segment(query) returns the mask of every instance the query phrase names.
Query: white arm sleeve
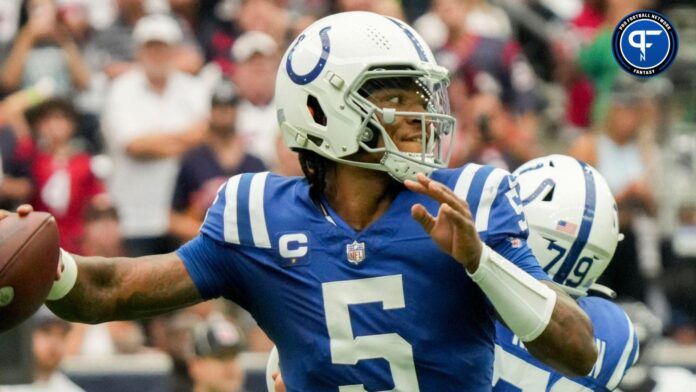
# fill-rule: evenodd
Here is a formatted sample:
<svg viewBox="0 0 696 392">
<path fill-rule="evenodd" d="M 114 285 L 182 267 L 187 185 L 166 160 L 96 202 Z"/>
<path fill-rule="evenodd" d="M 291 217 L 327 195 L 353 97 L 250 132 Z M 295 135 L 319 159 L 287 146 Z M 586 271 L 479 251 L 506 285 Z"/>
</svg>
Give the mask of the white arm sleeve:
<svg viewBox="0 0 696 392">
<path fill-rule="evenodd" d="M 484 244 L 483 247 L 479 267 L 474 273 L 469 275 L 488 297 L 504 322 L 522 341 L 531 341 L 535 339 L 544 331 L 550 320 L 556 301 L 556 292 L 531 276 L 502 256 Z"/>
</svg>

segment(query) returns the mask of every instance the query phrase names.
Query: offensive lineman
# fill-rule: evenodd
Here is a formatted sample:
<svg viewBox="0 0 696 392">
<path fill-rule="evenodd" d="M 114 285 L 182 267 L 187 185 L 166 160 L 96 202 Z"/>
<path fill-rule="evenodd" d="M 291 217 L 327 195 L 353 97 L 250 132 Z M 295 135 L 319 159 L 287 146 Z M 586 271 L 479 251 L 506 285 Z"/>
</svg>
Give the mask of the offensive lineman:
<svg viewBox="0 0 696 392">
<path fill-rule="evenodd" d="M 543 272 L 525 242 L 527 228 L 514 184 L 506 171 L 470 164 L 458 169 L 446 170 L 448 147 L 455 125 L 447 106 L 447 76 L 414 30 L 394 19 L 368 12 L 333 14 L 314 23 L 291 44 L 280 65 L 276 85 L 278 119 L 287 144 L 298 151 L 306 178 L 285 178 L 266 173 L 237 175 L 222 186 L 202 225 L 200 235 L 174 253 L 135 259 L 83 257 L 62 253 L 63 273 L 49 296 L 48 307 L 67 320 L 93 323 L 147 317 L 224 295 L 248 310 L 278 347 L 281 357 L 294 358 L 283 370 L 289 391 L 489 391 L 492 377 L 496 312 L 536 357 L 569 375 L 587 375 L 597 356 L 590 320 Z"/>
<path fill-rule="evenodd" d="M 619 239 L 617 210 L 615 201 L 603 177 L 587 164 L 566 156 L 553 155 L 528 161 L 513 173 L 519 183 L 522 202 L 530 227 L 529 244 L 544 270 L 572 296 L 592 320 L 599 358 L 588 376 L 569 379 L 533 357 L 515 335 L 501 323 L 496 322 L 496 354 L 493 380 L 494 392 L 520 391 L 539 392 L 569 392 L 612 391 L 617 387 L 628 369 L 637 361 L 639 349 L 638 339 L 630 319 L 618 305 L 597 295 L 588 295 L 588 291 L 607 294 L 607 289 L 594 283 L 609 264 Z"/>
</svg>

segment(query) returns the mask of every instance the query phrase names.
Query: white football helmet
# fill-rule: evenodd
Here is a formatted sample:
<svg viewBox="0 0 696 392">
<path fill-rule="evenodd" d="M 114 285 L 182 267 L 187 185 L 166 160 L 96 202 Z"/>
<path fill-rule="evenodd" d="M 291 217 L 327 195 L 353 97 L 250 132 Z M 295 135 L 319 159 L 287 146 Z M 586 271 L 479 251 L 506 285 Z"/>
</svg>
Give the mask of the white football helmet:
<svg viewBox="0 0 696 392">
<path fill-rule="evenodd" d="M 541 266 L 555 282 L 561 284 L 568 293 L 574 296 L 584 296 L 607 267 L 615 251 L 619 238 L 617 204 L 604 178 L 593 168 L 585 163 L 564 155 L 551 155 L 527 162 L 513 173 L 518 183 L 523 207 L 529 226 L 529 234 L 528 243 Z"/>
<path fill-rule="evenodd" d="M 277 73 L 275 99 L 278 121 L 286 143 L 292 150 L 307 149 L 334 161 L 370 169 L 386 171 L 399 181 L 414 177 L 417 172 L 429 173 L 434 169 L 447 166 L 456 121 L 449 113 L 447 87 L 449 82 L 447 70 L 436 64 L 433 55 L 417 32 L 400 20 L 368 12 L 344 12 L 325 17 L 314 23 L 292 42 L 282 59 Z M 399 115 L 421 123 L 421 153 L 400 152 L 382 125 L 394 122 Z M 387 107 L 378 107 L 369 100 L 371 92 L 384 88 L 408 88 L 419 93 L 419 105 L 417 110 L 402 111 Z M 380 163 L 357 162 L 348 157 L 362 149 L 367 152 L 383 154 Z M 379 134 L 383 139 L 383 147 L 376 144 Z"/>
</svg>

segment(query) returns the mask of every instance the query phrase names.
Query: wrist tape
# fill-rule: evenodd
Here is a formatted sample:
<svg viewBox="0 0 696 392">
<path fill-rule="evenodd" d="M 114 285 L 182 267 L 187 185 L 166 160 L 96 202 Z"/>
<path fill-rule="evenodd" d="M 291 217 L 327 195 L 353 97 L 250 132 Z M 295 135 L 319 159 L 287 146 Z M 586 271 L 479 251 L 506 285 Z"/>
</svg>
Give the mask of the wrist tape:
<svg viewBox="0 0 696 392">
<path fill-rule="evenodd" d="M 47 300 L 52 301 L 58 300 L 66 296 L 75 285 L 77 280 L 78 269 L 74 257 L 69 253 L 62 249 L 60 250 L 63 269 L 60 279 L 54 283 L 48 295 Z"/>
</svg>

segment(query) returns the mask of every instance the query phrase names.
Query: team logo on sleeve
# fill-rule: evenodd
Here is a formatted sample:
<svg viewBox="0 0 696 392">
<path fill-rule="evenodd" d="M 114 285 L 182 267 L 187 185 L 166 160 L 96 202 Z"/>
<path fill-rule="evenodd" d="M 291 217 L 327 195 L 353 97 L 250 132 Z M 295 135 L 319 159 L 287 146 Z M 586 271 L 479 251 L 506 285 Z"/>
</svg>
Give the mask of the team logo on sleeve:
<svg viewBox="0 0 696 392">
<path fill-rule="evenodd" d="M 361 263 L 365 258 L 365 242 L 360 242 L 354 241 L 353 243 L 346 245 L 347 260 L 352 264 L 357 265 Z"/>
<path fill-rule="evenodd" d="M 655 76 L 668 68 L 672 63 L 678 51 L 678 36 L 675 28 L 667 18 L 657 12 L 649 10 L 642 10 L 625 16 L 617 25 L 612 36 L 612 47 L 614 56 L 618 64 L 626 71 L 634 76 L 643 77 Z"/>
</svg>

